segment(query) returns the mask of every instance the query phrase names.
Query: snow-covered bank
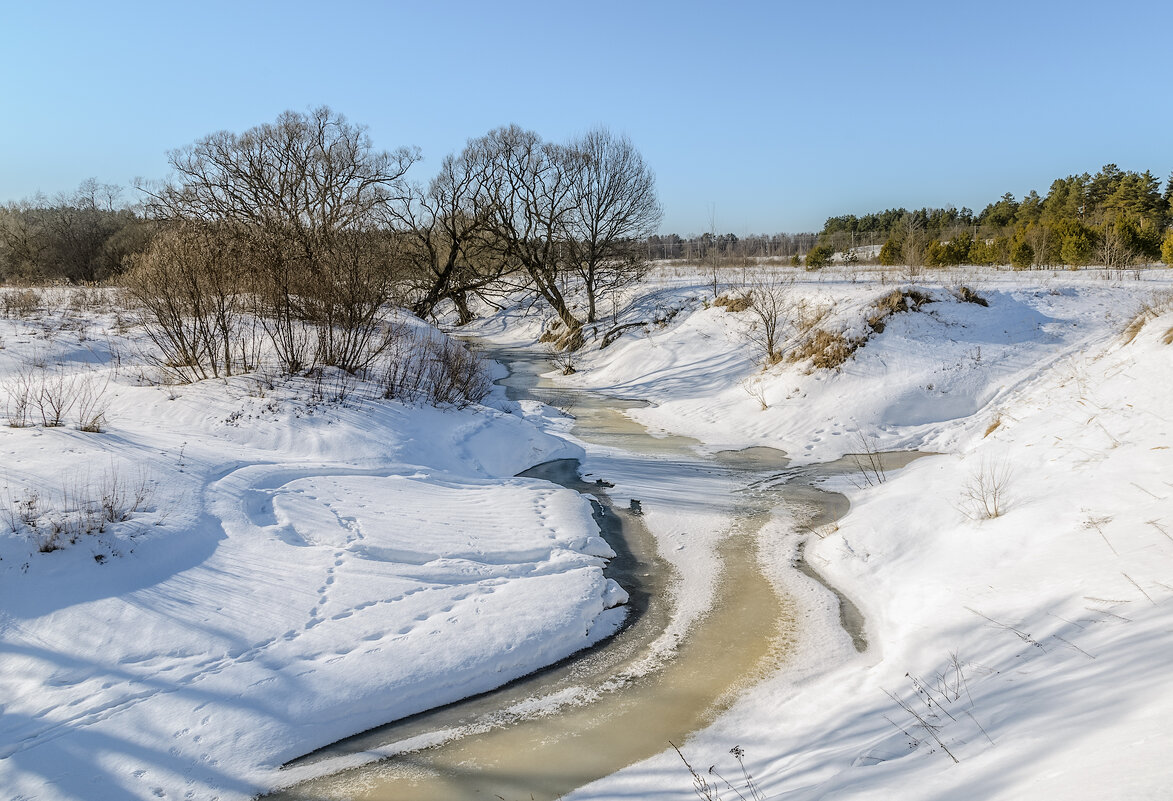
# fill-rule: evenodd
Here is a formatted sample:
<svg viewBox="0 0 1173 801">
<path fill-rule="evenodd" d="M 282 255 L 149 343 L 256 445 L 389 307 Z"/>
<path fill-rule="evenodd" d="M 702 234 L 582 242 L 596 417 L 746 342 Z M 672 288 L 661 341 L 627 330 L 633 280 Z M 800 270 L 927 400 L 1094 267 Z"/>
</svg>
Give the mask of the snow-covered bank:
<svg viewBox="0 0 1173 801">
<path fill-rule="evenodd" d="M 768 443 L 802 462 L 826 460 L 867 447 L 939 452 L 879 481 L 839 479 L 826 484 L 849 495 L 854 508 L 839 524 L 808 534 L 807 559 L 855 602 L 867 618 L 870 649 L 857 657 L 826 615 L 809 606 L 810 582 L 772 555 L 794 553 L 794 523 L 784 511 L 762 539 L 768 563 L 808 612 L 798 649 L 783 672 L 760 684 L 717 723 L 685 744 L 685 755 L 702 770 L 711 764 L 749 796 L 730 747 L 745 748 L 747 767 L 764 796 L 791 798 L 1161 798 L 1168 793 L 1167 743 L 1173 731 L 1173 682 L 1166 668 L 1173 649 L 1173 484 L 1173 400 L 1167 391 L 1173 370 L 1173 315 L 1167 311 L 1124 335 L 1138 306 L 1169 285 L 1169 275 L 1158 271 L 1141 282 L 1112 283 L 1066 275 L 968 277 L 988 306 L 960 301 L 956 285 L 920 285 L 935 302 L 893 316 L 838 370 L 812 370 L 806 362 L 780 364 L 762 374 L 750 331 L 752 316 L 707 306 L 702 279 L 634 299 L 632 317 L 657 307 L 681 309 L 667 324 L 623 336 L 608 349 L 582 358 L 568 382 L 657 402 L 630 414 L 667 432 L 694 436 L 713 449 Z M 571 794 L 574 799 L 681 798 L 690 792 L 691 778 L 671 751 Z M 790 298 L 830 307 L 827 327 L 852 334 L 892 286 L 799 278 Z M 991 485 L 1001 485 L 1000 517 L 984 516 Z M 706 776 L 725 796 L 734 794 L 714 775 Z"/>
<path fill-rule="evenodd" d="M 580 453 L 518 415 L 487 407 L 459 412 L 364 398 L 359 386 L 344 403 L 321 402 L 322 388 L 252 376 L 173 387 L 143 385 L 127 353 L 132 350 L 113 313 L 64 309 L 65 294 L 49 292 L 53 306 L 26 318 L 0 319 L 0 376 L 10 418 L 23 381 L 93 385 L 105 411 L 100 433 L 82 431 L 70 416 L 62 427 L 46 427 L 37 413 L 26 427 L 0 427 L 5 527 L 0 536 L 0 779 L 4 797 L 27 799 L 247 798 L 278 783 L 280 763 L 348 734 L 493 687 L 577 651 L 613 631 L 623 613 L 605 611 L 624 597 L 600 570 L 611 550 L 598 536 L 588 502 L 575 492 L 512 475 L 536 462 Z"/>
</svg>

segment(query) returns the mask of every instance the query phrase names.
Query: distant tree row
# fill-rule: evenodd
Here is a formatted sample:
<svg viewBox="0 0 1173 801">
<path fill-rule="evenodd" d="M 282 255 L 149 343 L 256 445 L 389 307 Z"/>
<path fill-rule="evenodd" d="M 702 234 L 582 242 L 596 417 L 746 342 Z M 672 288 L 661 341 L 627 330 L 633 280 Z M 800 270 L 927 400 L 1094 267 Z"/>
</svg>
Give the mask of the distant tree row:
<svg viewBox="0 0 1173 801">
<path fill-rule="evenodd" d="M 931 266 L 962 264 L 1010 264 L 1019 269 L 1065 265 L 1075 267 L 1094 263 L 1114 268 L 1159 261 L 1173 264 L 1173 175 L 1162 190 L 1159 180 L 1149 172 L 1127 172 L 1110 163 L 1093 176 L 1086 173 L 1055 180 L 1045 197 L 1032 190 L 1021 202 L 1008 192 L 975 215 L 970 209 L 891 209 L 858 217 L 851 215 L 828 218 L 820 237 L 820 244 L 846 253 L 855 242 L 869 237 L 883 242 L 878 261 L 885 265 L 905 264 Z"/>
<path fill-rule="evenodd" d="M 741 237 L 731 233 L 720 234 L 706 233 L 683 238 L 675 233 L 649 236 L 645 242 L 648 259 L 669 259 L 695 261 L 762 258 L 769 259 L 779 258 L 787 260 L 798 254 L 805 253 L 818 242 L 819 234 L 813 232 L 790 234 L 751 234 Z"/>
<path fill-rule="evenodd" d="M 437 175 L 420 183 L 407 174 L 420 158 L 418 150 L 375 151 L 363 127 L 324 107 L 306 113 L 292 112 L 241 133 L 219 131 L 168 154 L 173 173 L 166 182 L 138 184 L 145 199 L 138 212 L 119 202 L 120 188 L 88 181 L 75 193 L 49 199 L 42 196 L 0 207 L 0 280 L 91 282 L 120 277 L 169 325 L 189 325 L 191 316 L 212 315 L 200 331 L 177 332 L 176 359 L 204 359 L 208 376 L 235 369 L 240 348 L 222 347 L 245 310 L 260 320 L 286 367 L 293 371 L 315 362 L 357 370 L 379 349 L 376 312 L 390 301 L 427 317 L 449 303 L 462 323 L 471 319 L 473 297 L 488 299 L 519 290 L 531 292 L 556 314 L 567 343 L 580 339 L 582 325 L 598 320 L 602 298 L 645 274 L 649 260 L 646 238 L 657 229 L 661 216 L 654 175 L 630 140 L 600 128 L 562 144 L 516 126 L 499 127 L 442 160 Z M 583 289 L 583 309 L 568 299 L 569 288 Z"/>
<path fill-rule="evenodd" d="M 63 193 L 51 198 L 39 195 L 27 200 L 0 205 L 0 280 L 28 282 L 61 281 L 80 283 L 104 280 L 120 272 L 128 255 L 143 250 L 153 233 L 154 226 L 121 201 L 121 187 L 87 179 L 72 193 Z"/>
<path fill-rule="evenodd" d="M 600 298 L 647 272 L 644 239 L 657 227 L 661 215 L 653 175 L 629 140 L 600 128 L 568 143 L 552 143 L 516 126 L 497 128 L 442 161 L 438 174 L 425 184 L 409 180 L 408 173 L 420 158 L 415 147 L 376 152 L 363 127 L 324 107 L 305 113 L 285 112 L 276 120 L 239 133 L 220 131 L 169 153 L 173 176 L 163 184 L 144 184 L 146 216 L 158 229 L 148 248 L 128 258 L 122 280 L 147 312 L 151 334 L 171 364 L 193 365 L 187 374 L 201 378 L 250 369 L 255 320 L 288 373 L 326 364 L 352 372 L 366 369 L 394 343 L 380 313 L 391 303 L 427 317 L 449 302 L 463 324 L 472 318 L 474 296 L 487 300 L 521 290 L 544 302 L 560 322 L 558 337 L 565 347 L 578 347 L 584 324 L 596 320 Z M 571 288 L 584 290 L 585 309 L 573 304 L 567 292 Z"/>
</svg>

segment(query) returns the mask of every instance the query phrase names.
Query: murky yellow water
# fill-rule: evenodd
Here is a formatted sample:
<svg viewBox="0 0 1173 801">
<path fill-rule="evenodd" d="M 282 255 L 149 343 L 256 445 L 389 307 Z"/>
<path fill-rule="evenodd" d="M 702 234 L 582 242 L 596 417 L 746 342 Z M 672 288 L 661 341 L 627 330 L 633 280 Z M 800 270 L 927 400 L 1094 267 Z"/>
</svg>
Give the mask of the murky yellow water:
<svg viewBox="0 0 1173 801">
<path fill-rule="evenodd" d="M 602 514 L 604 533 L 619 553 L 611 568 L 632 595 L 633 623 L 606 645 L 498 691 L 346 740 L 294 764 L 299 767 L 365 751 L 393 752 L 437 731 L 446 731 L 439 746 L 400 753 L 381 761 L 308 781 L 270 796 L 275 799 L 393 799 L 397 801 L 461 801 L 465 799 L 550 800 L 661 751 L 707 724 L 743 690 L 776 666 L 786 653 L 792 617 L 788 599 L 781 598 L 761 571 L 756 555 L 756 533 L 787 493 L 784 454 L 766 447 L 718 454 L 706 459 L 695 453 L 696 441 L 683 437 L 654 437 L 622 412 L 637 404 L 552 388 L 535 378 L 547 366 L 513 357 L 513 375 L 505 382 L 515 396 L 534 397 L 563 406 L 576 416 L 575 435 L 586 441 L 649 455 L 662 466 L 665 458 L 696 474 L 699 465 L 727 479 L 731 471 L 742 473 L 753 490 L 730 499 L 714 499 L 736 522 L 719 550 L 721 578 L 712 607 L 662 659 L 649 658 L 649 646 L 661 640 L 670 617 L 671 568 L 656 555 L 655 544 L 637 516 L 613 509 Z M 846 511 L 845 498 L 809 488 L 795 490 L 821 519 L 831 519 Z M 528 699 L 553 696 L 566 700 L 548 715 L 511 711 Z M 600 495 L 603 490 L 566 476 L 574 466 L 563 462 L 546 466 L 549 478 Z"/>
</svg>

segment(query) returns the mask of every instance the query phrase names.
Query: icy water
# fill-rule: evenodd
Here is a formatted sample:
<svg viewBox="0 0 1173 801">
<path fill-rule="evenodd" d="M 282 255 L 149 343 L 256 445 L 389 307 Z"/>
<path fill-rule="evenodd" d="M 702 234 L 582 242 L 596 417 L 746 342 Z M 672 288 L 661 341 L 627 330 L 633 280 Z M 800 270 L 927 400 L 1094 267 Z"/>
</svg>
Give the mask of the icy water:
<svg viewBox="0 0 1173 801">
<path fill-rule="evenodd" d="M 755 535 L 780 502 L 807 506 L 813 527 L 829 522 L 848 511 L 845 497 L 812 487 L 820 476 L 858 469 L 850 458 L 819 468 L 788 469 L 784 453 L 766 447 L 699 456 L 695 439 L 653 435 L 623 413 L 644 403 L 558 388 L 538 376 L 551 367 L 533 354 L 500 350 L 487 355 L 510 366 L 511 375 L 502 381 L 512 399 L 539 399 L 575 415 L 574 436 L 617 454 L 592 461 L 610 470 L 638 469 L 644 480 L 682 486 L 708 506 L 722 509 L 734 523 L 719 548 L 720 578 L 711 608 L 679 639 L 666 633 L 672 616 L 671 589 L 675 576 L 637 514 L 611 504 L 604 487 L 581 479 L 576 460 L 553 461 L 525 472 L 593 495 L 597 522 L 618 555 L 606 569 L 631 594 L 629 624 L 609 641 L 500 689 L 349 738 L 289 764 L 290 775 L 330 770 L 361 759 L 369 763 L 313 779 L 269 796 L 276 799 L 393 799 L 397 801 L 456 801 L 488 799 L 552 801 L 567 792 L 662 751 L 706 725 L 742 691 L 775 668 L 786 653 L 792 611 L 759 568 Z M 861 650 L 865 645 L 862 621 L 848 600 L 842 597 L 844 624 Z M 884 455 L 886 470 L 901 465 L 907 455 Z M 682 773 L 681 794 L 688 793 L 687 774 Z"/>
</svg>

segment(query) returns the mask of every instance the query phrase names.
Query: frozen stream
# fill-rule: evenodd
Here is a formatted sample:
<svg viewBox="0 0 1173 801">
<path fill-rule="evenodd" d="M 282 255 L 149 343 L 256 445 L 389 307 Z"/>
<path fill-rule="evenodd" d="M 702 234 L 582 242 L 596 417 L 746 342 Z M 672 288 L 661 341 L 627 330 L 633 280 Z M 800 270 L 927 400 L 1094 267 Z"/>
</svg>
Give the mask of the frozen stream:
<svg viewBox="0 0 1173 801">
<path fill-rule="evenodd" d="M 627 626 L 610 640 L 503 688 L 358 735 L 301 758 L 287 766 L 291 778 L 331 772 L 269 796 L 281 799 L 394 799 L 398 801 L 460 801 L 464 799 L 549 800 L 659 752 L 709 723 L 738 693 L 775 667 L 786 651 L 790 600 L 780 596 L 759 567 L 757 533 L 780 503 L 800 504 L 812 512 L 814 526 L 834 520 L 848 510 L 845 497 L 813 488 L 820 476 L 855 469 L 851 458 L 816 468 L 787 469 L 783 453 L 766 447 L 700 456 L 693 439 L 653 436 L 623 411 L 642 404 L 554 386 L 538 376 L 550 369 L 546 360 L 526 352 L 498 350 L 487 355 L 508 365 L 512 374 L 502 381 L 512 399 L 537 399 L 565 409 L 577 418 L 571 433 L 590 445 L 590 475 L 584 480 L 574 459 L 538 465 L 525 474 L 549 479 L 595 497 L 596 520 L 617 555 L 606 571 L 631 593 L 631 612 Z M 719 573 L 708 609 L 683 632 L 673 625 L 676 575 L 638 516 L 610 501 L 596 477 L 625 487 L 625 477 L 636 475 L 645 511 L 657 504 L 695 504 L 710 514 L 717 511 L 727 523 L 713 566 Z M 843 599 L 843 622 L 859 648 L 866 647 L 861 623 L 849 601 Z M 889 468 L 908 462 L 910 454 L 888 454 L 884 460 Z"/>
</svg>

